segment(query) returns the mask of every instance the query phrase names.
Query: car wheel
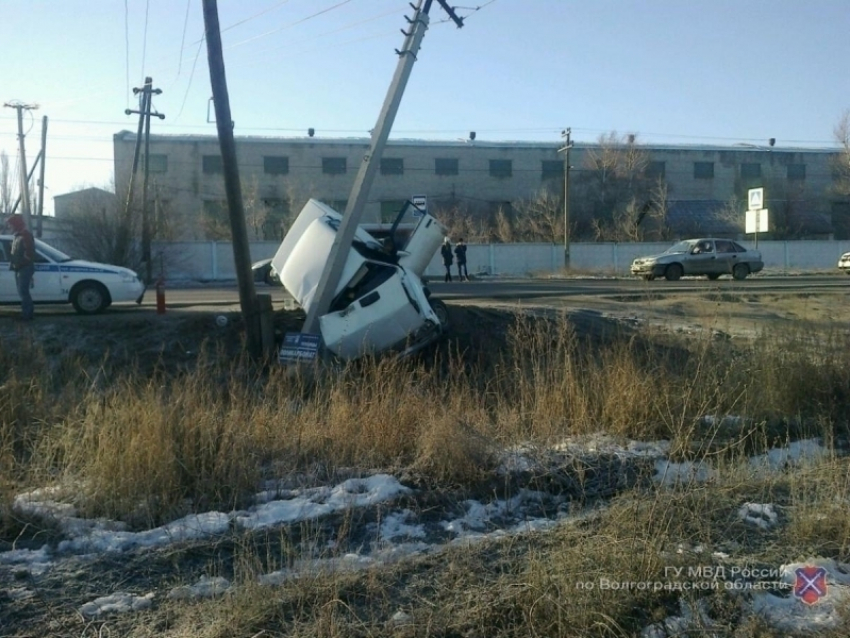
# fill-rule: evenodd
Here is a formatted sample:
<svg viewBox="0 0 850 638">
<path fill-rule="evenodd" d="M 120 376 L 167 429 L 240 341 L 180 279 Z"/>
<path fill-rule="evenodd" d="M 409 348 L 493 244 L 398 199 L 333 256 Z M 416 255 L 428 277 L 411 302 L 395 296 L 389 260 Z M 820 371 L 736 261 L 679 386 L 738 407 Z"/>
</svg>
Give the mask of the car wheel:
<svg viewBox="0 0 850 638">
<path fill-rule="evenodd" d="M 643 275 L 643 279 L 646 281 L 652 281 L 655 279 L 655 275 L 649 274 L 645 275 Z"/>
<path fill-rule="evenodd" d="M 749 272 L 749 268 L 746 264 L 740 263 L 734 266 L 732 274 L 735 280 L 744 280 L 748 276 Z"/>
<path fill-rule="evenodd" d="M 682 265 L 676 264 L 671 264 L 666 268 L 665 273 L 665 278 L 669 281 L 676 281 L 680 279 L 683 273 Z"/>
<path fill-rule="evenodd" d="M 84 282 L 74 287 L 71 294 L 71 302 L 76 311 L 81 314 L 87 315 L 100 313 L 110 305 L 109 295 L 107 289 L 101 284 L 97 282 Z"/>
<path fill-rule="evenodd" d="M 708 279 L 712 281 L 716 280 L 718 279 L 720 275 L 717 273 L 710 273 L 712 274 L 707 274 Z"/>
<path fill-rule="evenodd" d="M 433 298 L 429 298 L 429 302 L 434 312 L 437 316 L 444 330 L 449 324 L 449 316 L 446 304 L 441 300 Z"/>
</svg>

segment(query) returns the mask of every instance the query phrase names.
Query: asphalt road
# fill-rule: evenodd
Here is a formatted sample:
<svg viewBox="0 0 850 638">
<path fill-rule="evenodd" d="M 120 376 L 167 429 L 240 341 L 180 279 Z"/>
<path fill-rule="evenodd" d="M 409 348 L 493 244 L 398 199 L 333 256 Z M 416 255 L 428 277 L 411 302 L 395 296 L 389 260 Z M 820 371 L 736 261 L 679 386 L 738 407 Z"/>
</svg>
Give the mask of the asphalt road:
<svg viewBox="0 0 850 638">
<path fill-rule="evenodd" d="M 686 278 L 676 282 L 661 280 L 648 282 L 641 279 L 623 278 L 529 279 L 484 279 L 466 282 L 445 283 L 438 281 L 428 282 L 433 295 L 448 302 L 473 303 L 479 300 L 505 302 L 538 299 L 538 300 L 577 297 L 612 297 L 640 295 L 660 296 L 721 291 L 731 295 L 756 293 L 817 294 L 844 293 L 850 291 L 850 279 L 842 274 L 813 276 L 757 277 L 736 281 L 728 278 L 712 281 L 702 278 Z M 166 311 L 193 310 L 227 312 L 235 312 L 240 310 L 238 289 L 235 284 L 212 285 L 167 288 L 165 292 Z M 106 312 L 114 314 L 156 312 L 156 292 L 152 288 L 147 291 L 142 305 L 116 304 Z M 257 294 L 270 294 L 275 310 L 292 305 L 291 298 L 282 287 L 272 287 L 257 283 Z M 39 305 L 36 313 L 52 315 L 75 315 L 71 305 Z M 0 306 L 0 316 L 12 316 L 20 312 L 16 306 Z"/>
</svg>

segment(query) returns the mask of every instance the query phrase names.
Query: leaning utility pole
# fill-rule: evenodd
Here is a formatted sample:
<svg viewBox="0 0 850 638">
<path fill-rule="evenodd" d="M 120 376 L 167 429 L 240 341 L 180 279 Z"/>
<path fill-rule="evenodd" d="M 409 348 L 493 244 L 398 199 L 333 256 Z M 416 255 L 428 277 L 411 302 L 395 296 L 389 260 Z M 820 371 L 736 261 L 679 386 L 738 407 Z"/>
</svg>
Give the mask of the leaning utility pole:
<svg viewBox="0 0 850 638">
<path fill-rule="evenodd" d="M 307 315 L 302 332 L 307 333 L 318 333 L 319 317 L 328 312 L 338 283 L 348 257 L 349 251 L 385 146 L 401 101 L 403 93 L 429 22 L 429 12 L 433 0 L 418 0 L 413 19 L 407 18 L 410 28 L 408 32 L 402 31 L 406 37 L 402 50 L 396 50 L 399 61 L 376 125 L 372 132 L 370 151 L 364 157 L 352 189 L 345 212 L 337 232 L 315 294 L 314 300 Z M 463 22 L 445 0 L 437 0 L 459 28 L 463 26 Z"/>
<path fill-rule="evenodd" d="M 242 315 L 246 325 L 246 343 L 250 356 L 258 358 L 262 355 L 263 345 L 259 303 L 257 298 L 251 269 L 250 250 L 239 177 L 232 118 L 229 101 L 216 0 L 203 0 L 203 9 L 210 75 L 223 168 L 225 187 L 228 203 L 232 241 Z"/>
<path fill-rule="evenodd" d="M 23 130 L 23 111 L 37 109 L 38 105 L 29 105 L 18 102 L 12 103 L 5 103 L 4 107 L 15 108 L 17 112 L 18 134 L 19 144 L 20 180 L 22 211 L 25 223 L 28 228 L 31 228 L 31 207 L 25 149 L 25 136 Z"/>
<path fill-rule="evenodd" d="M 570 233 L 569 198 L 570 190 L 569 185 L 570 163 L 570 150 L 573 145 L 570 139 L 571 133 L 571 128 L 567 128 L 562 131 L 562 135 L 565 139 L 565 144 L 558 152 L 565 152 L 564 167 L 564 202 L 563 206 L 564 210 L 564 265 L 565 269 L 569 269 L 570 265 Z"/>
<path fill-rule="evenodd" d="M 139 141 L 143 124 L 144 124 L 145 158 L 143 173 L 142 207 L 142 259 L 146 266 L 146 283 L 152 283 L 151 230 L 148 209 L 147 191 L 149 176 L 149 152 L 150 120 L 151 114 L 163 120 L 166 115 L 151 111 L 152 95 L 158 95 L 163 92 L 159 89 L 152 89 L 152 77 L 146 77 L 144 87 L 132 89 L 136 94 L 142 93 L 140 111 L 125 110 L 125 114 L 129 115 L 135 113 L 140 114 L 139 133 L 134 154 L 134 159 L 127 204 L 128 208 L 132 205 L 133 181 L 138 168 Z"/>
</svg>

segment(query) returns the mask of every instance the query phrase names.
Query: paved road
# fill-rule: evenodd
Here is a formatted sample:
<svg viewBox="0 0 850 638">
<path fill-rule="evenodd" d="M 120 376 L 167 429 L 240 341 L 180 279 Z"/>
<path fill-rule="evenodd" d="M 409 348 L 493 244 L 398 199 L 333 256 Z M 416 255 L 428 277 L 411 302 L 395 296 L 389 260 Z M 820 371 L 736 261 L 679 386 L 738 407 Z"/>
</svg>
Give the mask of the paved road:
<svg viewBox="0 0 850 638">
<path fill-rule="evenodd" d="M 736 295 L 757 293 L 824 294 L 850 292 L 850 278 L 842 275 L 820 276 L 757 277 L 738 282 L 726 278 L 712 282 L 705 279 L 684 279 L 677 282 L 657 281 L 648 282 L 638 279 L 625 278 L 539 279 L 492 279 L 451 283 L 432 281 L 429 285 L 434 296 L 449 301 L 472 303 L 481 300 L 505 302 L 525 300 L 582 297 L 611 297 L 647 295 L 653 298 L 672 294 L 718 292 Z M 225 312 L 237 312 L 240 308 L 236 284 L 170 288 L 166 290 L 166 312 L 192 309 Z M 147 292 L 141 307 L 134 304 L 117 304 L 109 309 L 108 313 L 156 313 L 156 292 L 152 289 Z M 258 284 L 257 294 L 270 294 L 275 309 L 291 306 L 292 300 L 283 288 Z M 37 313 L 53 315 L 73 315 L 75 311 L 68 305 L 38 306 Z M 0 307 L 0 316 L 17 314 L 19 309 L 15 306 Z"/>
<path fill-rule="evenodd" d="M 625 278 L 619 279 L 496 279 L 449 283 L 432 281 L 428 284 L 433 294 L 441 299 L 465 301 L 479 299 L 491 299 L 503 301 L 536 298 L 581 296 L 660 295 L 720 291 L 734 294 L 775 292 L 796 293 L 850 292 L 850 278 L 842 275 L 824 276 L 761 277 L 738 281 L 727 279 L 712 281 L 705 279 L 684 279 L 677 282 L 658 281 L 648 282 L 638 279 Z M 166 292 L 167 306 L 176 308 L 195 305 L 226 306 L 238 307 L 238 294 L 235 286 L 170 290 Z M 257 293 L 271 295 L 275 308 L 281 307 L 290 296 L 281 288 L 257 285 Z M 146 297 L 145 305 L 154 303 L 154 296 L 151 292 Z"/>
</svg>

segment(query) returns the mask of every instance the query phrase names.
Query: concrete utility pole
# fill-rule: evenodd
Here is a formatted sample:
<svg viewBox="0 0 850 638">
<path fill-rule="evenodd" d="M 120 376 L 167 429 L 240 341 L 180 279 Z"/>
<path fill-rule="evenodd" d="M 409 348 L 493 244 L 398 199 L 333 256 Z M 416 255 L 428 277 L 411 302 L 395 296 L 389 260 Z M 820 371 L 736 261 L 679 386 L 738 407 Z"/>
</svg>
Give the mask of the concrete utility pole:
<svg viewBox="0 0 850 638">
<path fill-rule="evenodd" d="M 570 190 L 569 186 L 570 164 L 570 150 L 573 145 L 571 141 L 571 128 L 567 128 L 562 131 L 562 135 L 565 139 L 565 144 L 558 152 L 565 152 L 564 167 L 564 264 L 565 269 L 569 269 L 570 265 L 570 219 L 569 196 Z"/>
<path fill-rule="evenodd" d="M 27 168 L 25 148 L 25 136 L 23 130 L 23 110 L 35 110 L 39 106 L 34 104 L 29 105 L 18 102 L 13 103 L 5 103 L 4 107 L 15 108 L 17 112 L 18 134 L 19 144 L 20 178 L 21 199 L 22 203 L 22 213 L 27 227 L 31 229 L 31 203 L 29 191 L 29 182 Z"/>
<path fill-rule="evenodd" d="M 396 50 L 399 60 L 394 76 L 372 134 L 370 151 L 364 157 L 353 186 L 343 218 L 338 229 L 324 270 L 315 294 L 315 299 L 307 315 L 302 332 L 307 333 L 317 333 L 319 329 L 319 318 L 328 312 L 338 283 L 348 257 L 349 251 L 385 146 L 422 41 L 429 22 L 429 12 L 433 0 L 418 0 L 413 19 L 407 18 L 411 29 L 401 32 L 406 36 L 402 50 Z M 444 0 L 437 1 L 460 28 L 464 23 Z"/>
<path fill-rule="evenodd" d="M 159 89 L 152 89 L 152 77 L 146 77 L 144 87 L 132 89 L 135 94 L 142 94 L 140 111 L 125 110 L 125 114 L 129 115 L 135 113 L 140 114 L 139 135 L 134 155 L 133 172 L 131 176 L 130 188 L 128 194 L 128 210 L 132 203 L 133 180 L 138 168 L 139 138 L 141 134 L 142 125 L 144 124 L 145 154 L 145 160 L 143 172 L 142 214 L 142 258 L 146 266 L 146 283 L 150 284 L 153 280 L 152 269 L 151 244 L 151 230 L 149 217 L 147 192 L 149 177 L 150 120 L 151 114 L 163 120 L 166 115 L 151 111 L 152 95 L 158 95 L 163 92 Z"/>
<path fill-rule="evenodd" d="M 37 217 L 37 224 L 35 236 L 41 239 L 43 228 L 43 210 L 45 170 L 46 154 L 47 132 L 48 120 L 47 116 L 43 116 L 42 123 L 41 149 L 39 155 L 41 160 L 40 167 L 40 176 L 38 182 L 39 191 Z"/>
<path fill-rule="evenodd" d="M 246 326 L 246 344 L 250 356 L 259 359 L 263 353 L 263 329 L 260 314 L 269 316 L 270 296 L 263 296 L 267 307 L 261 309 L 257 298 L 251 269 L 250 250 L 244 212 L 233 130 L 234 125 L 231 114 L 222 49 L 219 20 L 216 0 L 203 0 L 203 9 L 210 75 L 223 168 L 226 194 L 228 202 L 230 223 L 241 310 Z"/>
</svg>

